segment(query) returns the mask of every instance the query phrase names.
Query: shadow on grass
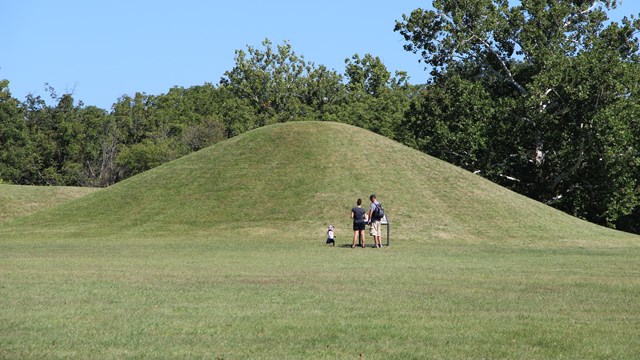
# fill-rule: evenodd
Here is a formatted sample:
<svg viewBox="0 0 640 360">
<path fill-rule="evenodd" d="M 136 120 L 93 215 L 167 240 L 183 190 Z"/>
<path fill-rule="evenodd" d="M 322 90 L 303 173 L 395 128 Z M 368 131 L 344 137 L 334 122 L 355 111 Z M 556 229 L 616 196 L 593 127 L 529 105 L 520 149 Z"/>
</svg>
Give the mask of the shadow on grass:
<svg viewBox="0 0 640 360">
<path fill-rule="evenodd" d="M 352 244 L 348 243 L 350 244 L 342 244 L 340 245 L 336 244 L 336 248 L 337 247 L 345 249 L 352 249 Z M 364 248 L 374 248 L 376 247 L 372 244 L 366 244 Z M 363 248 L 361 245 L 356 245 L 354 249 L 359 249 Z M 333 247 L 334 246 L 326 245 L 329 247 Z M 382 246 L 385 247 L 385 245 Z"/>
</svg>

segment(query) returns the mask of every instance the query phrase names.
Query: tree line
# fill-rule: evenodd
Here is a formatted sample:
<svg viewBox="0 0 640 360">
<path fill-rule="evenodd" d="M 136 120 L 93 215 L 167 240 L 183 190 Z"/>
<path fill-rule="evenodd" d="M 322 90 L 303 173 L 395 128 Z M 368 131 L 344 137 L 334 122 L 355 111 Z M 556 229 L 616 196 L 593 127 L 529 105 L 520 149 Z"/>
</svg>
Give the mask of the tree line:
<svg viewBox="0 0 640 360">
<path fill-rule="evenodd" d="M 507 0 L 436 0 L 431 10 L 417 9 L 396 22 L 395 30 L 406 40 L 404 48 L 419 55 L 433 76 L 426 84 L 410 85 L 405 72 L 390 73 L 379 57 L 369 54 L 347 58 L 343 74 L 316 64 L 295 53 L 288 41 L 276 46 L 266 39 L 261 45 L 236 51 L 234 67 L 217 82 L 187 88 L 175 87 L 162 95 L 137 94 L 118 98 L 109 111 L 75 101 L 72 94 L 57 95 L 53 89 L 49 91 L 56 104 L 51 106 L 39 97 L 29 96 L 21 102 L 11 96 L 7 79 L 0 82 L 0 181 L 13 184 L 106 186 L 222 140 L 268 124 L 304 120 L 339 121 L 372 130 L 478 174 L 515 191 L 574 215 L 603 225 L 640 233 L 640 57 L 637 34 L 640 22 L 633 16 L 618 23 L 607 20 L 607 11 L 618 5 L 616 1 L 559 0 L 555 1 L 523 0 L 511 7 Z"/>
<path fill-rule="evenodd" d="M 433 10 L 417 9 L 397 22 L 395 29 L 406 39 L 405 49 L 418 54 L 432 69 L 433 80 L 420 94 L 421 99 L 412 103 L 403 120 L 404 142 L 483 176 L 510 189 L 574 215 L 600 224 L 640 233 L 640 72 L 638 34 L 640 20 L 633 16 L 624 18 L 620 23 L 608 21 L 607 11 L 617 6 L 618 1 L 572 0 L 522 0 L 514 7 L 506 0 L 478 0 L 472 1 L 438 0 L 433 2 Z"/>
<path fill-rule="evenodd" d="M 408 107 L 410 95 L 414 87 L 408 84 L 406 74 L 401 72 L 391 75 L 379 57 L 368 54 L 362 56 L 356 55 L 346 60 L 344 75 L 306 60 L 295 52 L 287 41 L 277 46 L 266 39 L 260 48 L 250 46 L 245 50 L 236 51 L 234 68 L 225 73 L 219 84 L 206 83 L 198 86 L 171 88 L 166 94 L 152 95 L 142 93 L 121 96 L 109 111 L 75 101 L 72 94 L 57 95 L 53 88 L 47 88 L 56 105 L 48 105 L 44 98 L 28 95 L 23 102 L 11 97 L 8 80 L 0 81 L 0 181 L 13 184 L 86 186 L 105 187 L 179 157 L 255 128 L 275 123 L 306 120 L 340 121 L 366 128 L 390 137 Z"/>
</svg>

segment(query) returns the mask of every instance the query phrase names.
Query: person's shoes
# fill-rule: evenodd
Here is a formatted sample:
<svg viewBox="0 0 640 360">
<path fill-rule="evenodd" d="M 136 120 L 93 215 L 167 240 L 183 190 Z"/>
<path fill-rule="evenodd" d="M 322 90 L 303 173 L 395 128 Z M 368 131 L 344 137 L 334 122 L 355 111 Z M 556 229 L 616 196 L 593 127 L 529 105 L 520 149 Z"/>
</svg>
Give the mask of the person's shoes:
<svg viewBox="0 0 640 360">
<path fill-rule="evenodd" d="M 352 249 L 355 248 L 355 245 L 352 245 L 351 247 Z"/>
</svg>

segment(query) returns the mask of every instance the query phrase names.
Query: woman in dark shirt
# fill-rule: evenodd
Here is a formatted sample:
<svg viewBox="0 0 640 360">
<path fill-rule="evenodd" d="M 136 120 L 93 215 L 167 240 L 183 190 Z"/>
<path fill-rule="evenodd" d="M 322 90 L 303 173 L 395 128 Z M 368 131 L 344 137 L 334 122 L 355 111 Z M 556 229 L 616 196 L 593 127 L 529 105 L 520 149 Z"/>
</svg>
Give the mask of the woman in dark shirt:
<svg viewBox="0 0 640 360">
<path fill-rule="evenodd" d="M 365 210 L 361 207 L 362 203 L 362 199 L 357 199 L 357 206 L 352 209 L 351 216 L 353 220 L 353 226 L 354 234 L 352 248 L 356 248 L 356 242 L 359 235 L 361 239 L 361 244 L 364 249 L 365 245 L 365 231 L 366 223 L 364 218 Z"/>
</svg>

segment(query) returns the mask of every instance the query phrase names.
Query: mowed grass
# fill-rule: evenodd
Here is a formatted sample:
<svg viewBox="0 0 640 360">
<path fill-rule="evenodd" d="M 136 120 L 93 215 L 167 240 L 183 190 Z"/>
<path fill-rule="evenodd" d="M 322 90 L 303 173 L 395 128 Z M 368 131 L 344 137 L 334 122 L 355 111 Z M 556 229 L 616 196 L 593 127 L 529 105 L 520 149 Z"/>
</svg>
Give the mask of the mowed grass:
<svg viewBox="0 0 640 360">
<path fill-rule="evenodd" d="M 19 217 L 29 215 L 44 209 L 55 206 L 63 202 L 81 197 L 98 190 L 97 188 L 74 187 L 46 186 L 27 186 L 0 184 L 0 223 L 12 220 Z"/>
<path fill-rule="evenodd" d="M 249 239 L 228 233 L 206 238 L 127 239 L 116 243 L 48 241 L 32 244 L 2 244 L 1 256 L 0 356 L 4 358 L 265 358 L 358 358 L 361 353 L 368 359 L 481 358 L 634 358 L 640 353 L 638 299 L 640 295 L 640 272 L 637 249 L 543 248 L 485 246 L 456 241 L 415 244 L 401 241 L 381 250 L 372 249 L 328 248 L 307 239 L 260 237 Z"/>
<path fill-rule="evenodd" d="M 361 359 L 489 358 L 530 359 L 565 358 L 636 358 L 640 351 L 640 270 L 638 238 L 584 223 L 488 183 L 482 179 L 360 129 L 338 124 L 305 123 L 278 125 L 254 131 L 80 199 L 0 226 L 0 358 L 62 358 Z M 349 212 L 357 196 L 364 198 L 373 191 L 379 195 L 392 220 L 392 247 L 352 249 Z M 337 226 L 338 247 L 324 247 L 326 224 Z M 381 142 L 384 150 L 374 165 L 365 151 L 371 142 Z M 377 174 L 367 173 L 370 166 L 377 166 Z"/>
</svg>

